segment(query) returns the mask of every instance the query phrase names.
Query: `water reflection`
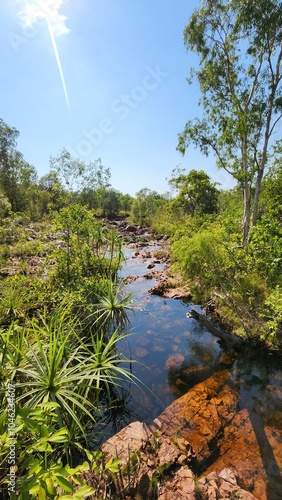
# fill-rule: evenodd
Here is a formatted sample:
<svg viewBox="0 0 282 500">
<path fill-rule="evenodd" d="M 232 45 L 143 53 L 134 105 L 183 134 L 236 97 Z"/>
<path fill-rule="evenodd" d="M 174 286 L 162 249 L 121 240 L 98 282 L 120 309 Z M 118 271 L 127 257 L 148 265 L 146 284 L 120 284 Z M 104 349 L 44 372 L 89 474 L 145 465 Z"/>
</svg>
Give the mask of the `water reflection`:
<svg viewBox="0 0 282 500">
<path fill-rule="evenodd" d="M 217 365 L 221 350 L 216 338 L 191 318 L 186 318 L 186 312 L 191 308 L 191 304 L 182 300 L 165 299 L 152 295 L 148 295 L 148 291 L 155 283 L 155 279 L 147 279 L 142 276 L 147 273 L 147 261 L 139 258 L 129 258 L 135 249 L 126 249 L 127 260 L 121 273 L 122 277 L 136 275 L 141 276 L 126 286 L 126 293 L 130 292 L 134 293 L 134 312 L 129 314 L 129 319 L 132 326 L 131 336 L 127 340 L 122 340 L 119 346 L 125 356 L 137 361 L 133 366 L 133 374 L 143 383 L 139 386 L 131 385 L 130 392 L 126 399 L 126 404 L 111 425 L 111 418 L 105 419 L 105 429 L 108 436 L 133 421 L 138 420 L 149 423 L 163 411 L 165 407 L 188 390 L 194 385 L 213 374 Z M 157 248 L 151 246 L 144 249 L 151 250 Z"/>
<path fill-rule="evenodd" d="M 146 280 L 142 275 L 147 273 L 147 262 L 138 258 L 131 259 L 130 255 L 135 249 L 126 250 L 127 260 L 122 272 L 122 276 L 136 275 L 142 276 L 126 286 L 126 292 L 134 292 L 135 312 L 129 315 L 132 327 L 132 335 L 120 344 L 120 348 L 126 356 L 137 361 L 133 366 L 133 374 L 143 382 L 141 386 L 131 385 L 130 392 L 126 398 L 126 404 L 116 420 L 112 431 L 107 427 L 109 434 L 135 420 L 140 420 L 149 423 L 163 411 L 166 406 L 200 382 L 204 381 L 216 372 L 222 360 L 223 351 L 216 338 L 192 318 L 187 318 L 186 313 L 191 307 L 200 310 L 196 305 L 179 300 L 165 299 L 147 293 L 156 280 Z M 282 431 L 281 413 L 282 409 L 282 377 L 279 362 L 270 359 L 258 358 L 257 353 L 251 354 L 241 353 L 237 360 L 229 364 L 231 375 L 238 388 L 240 399 L 240 408 L 247 408 L 255 424 L 258 418 L 266 425 L 275 425 Z"/>
<path fill-rule="evenodd" d="M 239 357 L 232 370 L 232 374 L 237 383 L 240 396 L 240 409 L 246 409 L 255 434 L 260 453 L 267 479 L 267 496 L 268 500 L 280 499 L 282 494 L 282 480 L 280 447 L 275 446 L 275 442 L 277 443 L 281 442 L 282 422 L 282 383 L 281 360 L 269 357 L 261 356 L 256 352 L 250 351 Z"/>
<path fill-rule="evenodd" d="M 156 281 L 145 279 L 142 275 L 147 273 L 146 263 L 139 258 L 130 259 L 130 255 L 134 248 L 127 251 L 128 259 L 121 276 L 138 275 L 142 276 L 126 286 L 126 292 L 133 292 L 135 299 L 135 312 L 130 314 L 133 335 L 119 345 L 125 356 L 137 361 L 133 366 L 133 372 L 143 384 L 137 386 L 132 384 L 125 396 L 123 402 L 106 411 L 104 422 L 106 438 L 133 421 L 140 420 L 149 424 L 155 418 L 171 403 L 198 383 L 207 379 L 223 367 L 229 371 L 233 389 L 237 389 L 239 396 L 239 410 L 247 412 L 258 446 L 268 481 L 267 499 L 272 500 L 282 498 L 281 457 L 277 455 L 279 448 L 272 443 L 281 443 L 282 429 L 282 383 L 281 360 L 259 355 L 257 351 L 241 352 L 237 358 L 226 357 L 216 338 L 194 320 L 185 316 L 190 307 L 200 310 L 197 306 L 180 300 L 164 299 L 147 293 Z"/>
</svg>

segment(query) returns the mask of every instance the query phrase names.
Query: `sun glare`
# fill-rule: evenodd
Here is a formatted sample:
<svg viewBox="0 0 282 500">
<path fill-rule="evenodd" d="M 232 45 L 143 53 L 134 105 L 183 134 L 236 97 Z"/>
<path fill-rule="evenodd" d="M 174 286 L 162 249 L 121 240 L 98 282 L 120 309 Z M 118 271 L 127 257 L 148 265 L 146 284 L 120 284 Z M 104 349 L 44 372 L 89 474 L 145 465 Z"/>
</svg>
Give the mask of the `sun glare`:
<svg viewBox="0 0 282 500">
<path fill-rule="evenodd" d="M 24 26 L 29 27 L 40 23 L 46 21 L 51 41 L 59 72 L 67 106 L 70 108 L 70 105 L 65 80 L 61 62 L 56 41 L 56 37 L 67 34 L 71 31 L 69 29 L 66 25 L 66 16 L 62 15 L 59 11 L 64 5 L 64 0 L 18 0 L 20 7 L 19 15 Z"/>
</svg>

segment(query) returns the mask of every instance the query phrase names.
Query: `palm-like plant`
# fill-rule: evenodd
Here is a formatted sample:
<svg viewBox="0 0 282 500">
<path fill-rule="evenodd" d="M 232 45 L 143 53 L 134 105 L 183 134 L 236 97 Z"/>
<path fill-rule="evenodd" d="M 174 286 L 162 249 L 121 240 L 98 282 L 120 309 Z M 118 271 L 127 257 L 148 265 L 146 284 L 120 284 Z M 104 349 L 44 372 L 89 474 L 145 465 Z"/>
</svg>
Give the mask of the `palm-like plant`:
<svg viewBox="0 0 282 500">
<path fill-rule="evenodd" d="M 18 394 L 17 401 L 28 408 L 36 408 L 40 403 L 53 402 L 58 404 L 56 411 L 60 428 L 66 427 L 71 430 L 72 440 L 65 448 L 68 456 L 75 444 L 82 442 L 87 445 L 88 439 L 96 425 L 96 418 L 99 413 L 101 400 L 110 404 L 117 396 L 120 387 L 124 387 L 126 381 L 138 381 L 131 372 L 131 361 L 117 353 L 117 343 L 128 335 L 117 328 L 110 337 L 101 330 L 97 334 L 92 333 L 86 340 L 81 337 L 81 329 L 78 321 L 69 316 L 67 309 L 63 311 L 60 309 L 48 318 L 46 313 L 38 320 L 34 320 L 26 327 L 20 343 L 14 337 L 9 339 L 8 345 L 9 353 L 14 351 L 18 361 L 17 366 L 9 364 L 10 373 L 15 373 L 16 386 Z"/>
<path fill-rule="evenodd" d="M 13 321 L 23 315 L 23 307 L 25 303 L 25 299 L 26 299 L 24 291 L 19 289 L 17 286 L 13 286 L 9 287 L 7 286 L 2 289 L 0 300 L 0 320 L 2 324 L 9 325 Z"/>
<path fill-rule="evenodd" d="M 24 328 L 18 325 L 17 322 L 12 322 L 6 331 L 3 328 L 0 332 L 0 339 L 1 345 L 0 352 L 0 356 L 1 378 L 5 379 L 4 372 L 5 372 L 10 382 L 12 382 L 17 370 L 21 364 L 23 360 L 22 354 L 24 347 L 23 348 L 24 340 Z"/>
<path fill-rule="evenodd" d="M 107 288 L 106 292 L 100 296 L 98 304 L 95 304 L 95 308 L 93 313 L 89 315 L 88 320 L 94 320 L 94 325 L 96 328 L 104 330 L 108 328 L 112 331 L 119 329 L 124 329 L 129 322 L 128 313 L 129 311 L 133 311 L 133 299 L 132 301 L 133 293 L 122 295 L 120 283 L 110 281 Z"/>
<path fill-rule="evenodd" d="M 103 334 L 91 334 L 91 343 L 86 346 L 89 354 L 89 364 L 91 368 L 92 377 L 91 381 L 97 401 L 101 399 L 100 395 L 104 392 L 111 401 L 112 389 L 118 390 L 119 387 L 123 387 L 126 381 L 132 382 L 136 379 L 131 370 L 132 365 L 132 361 L 123 356 L 117 354 L 117 345 L 121 338 L 124 339 L 129 335 L 116 329 L 112 334 L 110 338 L 107 340 Z M 129 370 L 124 366 L 129 363 Z"/>
<path fill-rule="evenodd" d="M 21 393 L 18 397 L 18 402 L 23 401 L 25 406 L 32 408 L 43 402 L 51 401 L 59 404 L 57 411 L 60 428 L 73 420 L 79 428 L 84 438 L 86 437 L 82 420 L 78 415 L 88 416 L 94 423 L 94 418 L 92 412 L 93 406 L 86 396 L 91 379 L 88 360 L 81 344 L 73 345 L 76 338 L 74 331 L 75 327 L 75 322 L 67 317 L 61 312 L 54 315 L 48 323 L 46 316 L 42 317 L 40 323 L 33 321 L 28 330 L 28 336 L 24 340 L 25 348 L 20 351 L 18 347 L 13 346 L 22 356 L 25 362 L 17 369 L 18 379 L 16 386 Z M 72 345 L 72 350 L 68 347 Z"/>
</svg>

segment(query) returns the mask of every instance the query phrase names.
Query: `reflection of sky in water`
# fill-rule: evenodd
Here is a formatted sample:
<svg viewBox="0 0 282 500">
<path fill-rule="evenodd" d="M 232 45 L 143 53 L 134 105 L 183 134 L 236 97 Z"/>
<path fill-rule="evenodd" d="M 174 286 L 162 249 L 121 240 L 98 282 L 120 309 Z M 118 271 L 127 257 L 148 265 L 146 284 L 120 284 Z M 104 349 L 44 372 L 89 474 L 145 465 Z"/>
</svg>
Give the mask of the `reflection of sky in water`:
<svg viewBox="0 0 282 500">
<path fill-rule="evenodd" d="M 113 429 L 108 428 L 109 435 L 132 421 L 140 420 L 149 423 L 161 413 L 171 402 L 185 393 L 192 387 L 215 373 L 222 351 L 215 337 L 192 318 L 188 319 L 185 315 L 191 306 L 199 311 L 200 307 L 178 300 L 161 298 L 157 296 L 148 294 L 148 289 L 154 286 L 157 280 L 141 277 L 126 286 L 124 291 L 134 293 L 134 312 L 129 314 L 132 328 L 130 337 L 119 344 L 119 348 L 124 355 L 133 360 L 133 373 L 143 383 L 138 386 L 132 384 L 127 398 L 125 411 L 121 412 Z M 255 350 L 253 356 L 246 356 L 242 351 L 231 369 L 232 377 L 237 384 L 240 394 L 240 408 L 246 408 L 255 415 L 260 407 L 264 419 L 275 423 L 278 415 L 282 415 L 282 384 L 281 363 L 265 358 L 258 359 L 258 354 Z M 146 266 L 149 260 L 144 261 L 138 257 L 133 259 L 129 258 L 135 250 L 143 249 L 126 249 L 127 260 L 121 276 L 144 275 L 149 271 Z M 155 247 L 144 247 L 150 250 Z"/>
<path fill-rule="evenodd" d="M 132 254 L 136 251 L 141 252 L 139 251 L 145 250 L 151 252 L 159 249 L 159 246 L 154 246 L 150 245 L 145 247 L 135 248 L 126 248 L 124 251 L 124 255 L 126 260 L 125 264 L 119 273 L 119 277 L 123 278 L 127 276 L 134 275 L 138 275 L 145 274 L 151 270 L 146 267 L 151 260 L 151 258 L 143 259 L 139 257 L 131 258 Z M 163 264 L 156 264 L 153 270 L 158 270 L 163 269 Z"/>
<path fill-rule="evenodd" d="M 143 247 L 136 249 L 126 249 L 125 254 L 127 259 L 123 269 L 120 274 L 121 277 L 136 275 L 141 277 L 126 286 L 124 291 L 134 293 L 134 312 L 129 313 L 132 328 L 130 337 L 119 344 L 120 349 L 124 355 L 137 361 L 133 366 L 133 373 L 145 386 L 141 389 L 135 386 L 131 387 L 132 396 L 127 407 L 132 409 L 134 416 L 132 420 L 139 419 L 148 422 L 158 415 L 169 403 L 186 392 L 192 386 L 214 372 L 214 368 L 221 351 L 216 339 L 193 319 L 187 319 L 186 314 L 191 306 L 179 300 L 167 299 L 148 294 L 148 290 L 156 284 L 156 279 L 145 279 L 142 275 L 148 273 L 147 264 L 152 259 L 130 258 L 135 251 L 142 251 Z M 148 246 L 143 248 L 148 251 L 155 250 L 159 247 Z M 158 264 L 153 269 L 163 269 L 163 264 Z"/>
<path fill-rule="evenodd" d="M 120 346 L 126 356 L 129 356 L 143 364 L 134 364 L 134 373 L 149 389 L 153 391 L 156 397 L 145 391 L 150 400 L 146 400 L 147 405 L 141 404 L 139 410 L 143 420 L 150 420 L 152 407 L 157 406 L 157 413 L 170 402 L 187 391 L 194 384 L 193 379 L 199 381 L 200 372 L 210 366 L 211 373 L 221 350 L 215 338 L 209 332 L 195 324 L 195 320 L 186 318 L 186 313 L 190 306 L 180 301 L 169 299 L 165 299 L 155 296 L 144 296 L 142 289 L 144 285 L 143 280 L 138 280 L 140 285 L 138 299 L 135 295 L 137 311 L 129 316 L 133 327 L 133 334 L 129 339 L 128 344 L 124 343 Z M 128 289 L 136 288 L 139 284 L 135 281 Z M 139 406 L 139 402 L 135 400 L 134 404 Z M 146 288 L 148 288 L 148 282 L 145 282 Z M 134 388 L 133 393 L 138 392 Z"/>
</svg>

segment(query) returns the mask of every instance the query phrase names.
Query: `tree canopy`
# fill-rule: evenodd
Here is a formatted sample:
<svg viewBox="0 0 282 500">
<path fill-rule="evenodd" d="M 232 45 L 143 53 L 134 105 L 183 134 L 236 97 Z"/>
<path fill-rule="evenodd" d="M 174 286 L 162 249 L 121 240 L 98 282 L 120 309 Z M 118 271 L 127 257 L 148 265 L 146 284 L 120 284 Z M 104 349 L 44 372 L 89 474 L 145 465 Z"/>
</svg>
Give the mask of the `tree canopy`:
<svg viewBox="0 0 282 500">
<path fill-rule="evenodd" d="M 187 49 L 196 52 L 199 57 L 199 67 L 191 72 L 191 78 L 197 77 L 202 96 L 200 103 L 204 111 L 203 118 L 196 118 L 187 122 L 183 132 L 179 135 L 178 150 L 184 154 L 187 147 L 192 143 L 206 155 L 212 152 L 216 155 L 218 167 L 223 168 L 233 176 L 241 187 L 244 196 L 243 235 L 243 244 L 247 243 L 251 223 L 256 225 L 261 184 L 266 169 L 271 138 L 277 130 L 277 125 L 282 116 L 282 74 L 281 70 L 282 48 L 282 2 L 275 0 L 263 0 L 259 3 L 255 0 L 202 0 L 200 8 L 195 11 L 184 31 L 184 39 Z"/>
<path fill-rule="evenodd" d="M 168 182 L 175 187 L 179 191 L 174 201 L 174 204 L 179 205 L 183 208 L 183 212 L 191 215 L 200 214 L 209 214 L 217 212 L 218 196 L 219 192 L 215 183 L 212 183 L 208 175 L 202 170 L 198 171 L 193 169 L 187 174 L 181 171 L 175 170 L 173 172 L 173 176 Z"/>
</svg>

